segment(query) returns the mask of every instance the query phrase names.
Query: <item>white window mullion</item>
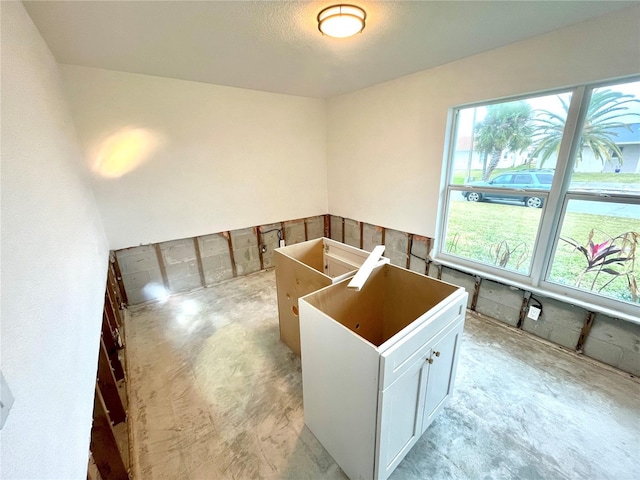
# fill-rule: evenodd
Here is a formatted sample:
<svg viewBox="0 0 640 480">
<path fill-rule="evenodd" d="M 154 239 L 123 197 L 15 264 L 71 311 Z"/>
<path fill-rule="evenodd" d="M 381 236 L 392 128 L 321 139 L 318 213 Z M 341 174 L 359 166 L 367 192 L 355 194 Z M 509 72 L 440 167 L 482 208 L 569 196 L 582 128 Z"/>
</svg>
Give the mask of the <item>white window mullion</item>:
<svg viewBox="0 0 640 480">
<path fill-rule="evenodd" d="M 556 169 L 552 185 L 544 210 L 540 225 L 537 244 L 534 253 L 531 268 L 532 286 L 538 286 L 548 270 L 548 266 L 551 259 L 551 250 L 559 231 L 562 203 L 570 182 L 573 163 L 579 143 L 583 123 L 588 109 L 590 96 L 586 93 L 586 88 L 582 86 L 577 88 L 573 93 L 565 125 L 563 138 L 561 143 L 556 165 Z"/>
</svg>

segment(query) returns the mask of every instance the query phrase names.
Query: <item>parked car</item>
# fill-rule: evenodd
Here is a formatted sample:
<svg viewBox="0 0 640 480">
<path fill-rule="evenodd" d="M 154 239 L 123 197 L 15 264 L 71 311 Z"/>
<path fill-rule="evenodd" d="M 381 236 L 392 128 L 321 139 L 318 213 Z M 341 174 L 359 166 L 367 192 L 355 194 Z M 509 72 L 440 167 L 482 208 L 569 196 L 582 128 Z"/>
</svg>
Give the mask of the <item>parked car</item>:
<svg viewBox="0 0 640 480">
<path fill-rule="evenodd" d="M 549 190 L 553 179 L 554 171 L 549 169 L 540 169 L 536 170 L 517 170 L 500 174 L 490 181 L 476 181 L 466 184 L 470 187 L 478 188 L 477 190 L 463 191 L 462 194 L 468 201 L 475 202 L 487 200 L 507 200 L 523 202 L 527 207 L 536 208 L 541 208 L 543 205 L 543 198 L 529 192 L 525 194 L 522 192 L 506 192 L 492 191 L 491 188 L 514 189 L 518 190 L 529 189 Z"/>
</svg>

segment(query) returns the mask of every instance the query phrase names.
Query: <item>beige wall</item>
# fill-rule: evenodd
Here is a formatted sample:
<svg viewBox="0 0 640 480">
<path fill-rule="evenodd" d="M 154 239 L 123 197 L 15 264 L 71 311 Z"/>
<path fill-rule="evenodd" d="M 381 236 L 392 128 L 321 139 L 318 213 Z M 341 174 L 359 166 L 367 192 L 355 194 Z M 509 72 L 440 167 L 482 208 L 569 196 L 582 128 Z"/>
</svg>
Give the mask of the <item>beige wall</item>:
<svg viewBox="0 0 640 480">
<path fill-rule="evenodd" d="M 445 146 L 447 119 L 451 107 L 463 104 L 540 91 L 640 73 L 640 8 L 634 7 L 547 34 L 329 100 L 327 111 L 328 196 L 330 213 L 391 228 L 434 237 Z"/>
<path fill-rule="evenodd" d="M 108 257 L 107 245 L 94 197 L 81 174 L 81 154 L 63 93 L 57 64 L 20 2 L 1 2 L 2 82 L 1 136 L 2 152 L 1 198 L 2 202 L 1 257 L 1 369 L 16 400 L 1 433 L 1 478 L 6 479 L 85 479 L 86 474 L 99 341 Z"/>
<path fill-rule="evenodd" d="M 269 93 L 158 77 L 63 65 L 62 69 L 64 81 L 95 193 L 112 249 L 230 230 L 327 213 L 325 104 L 323 100 Z M 144 132 L 136 141 L 152 143 L 145 162 L 116 178 L 102 175 L 96 168 L 104 140 L 115 132 L 130 131 Z"/>
</svg>

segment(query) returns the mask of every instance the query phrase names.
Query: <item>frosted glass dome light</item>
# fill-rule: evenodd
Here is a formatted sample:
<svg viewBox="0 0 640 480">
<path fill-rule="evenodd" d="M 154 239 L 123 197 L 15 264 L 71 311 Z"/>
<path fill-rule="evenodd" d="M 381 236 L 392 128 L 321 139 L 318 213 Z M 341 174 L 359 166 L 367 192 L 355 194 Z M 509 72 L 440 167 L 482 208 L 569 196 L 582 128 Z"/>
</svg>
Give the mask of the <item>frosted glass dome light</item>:
<svg viewBox="0 0 640 480">
<path fill-rule="evenodd" d="M 337 38 L 344 38 L 349 37 L 361 32 L 365 26 L 366 12 L 358 6 L 341 4 L 328 7 L 319 12 L 317 19 L 319 30 L 325 35 Z"/>
</svg>

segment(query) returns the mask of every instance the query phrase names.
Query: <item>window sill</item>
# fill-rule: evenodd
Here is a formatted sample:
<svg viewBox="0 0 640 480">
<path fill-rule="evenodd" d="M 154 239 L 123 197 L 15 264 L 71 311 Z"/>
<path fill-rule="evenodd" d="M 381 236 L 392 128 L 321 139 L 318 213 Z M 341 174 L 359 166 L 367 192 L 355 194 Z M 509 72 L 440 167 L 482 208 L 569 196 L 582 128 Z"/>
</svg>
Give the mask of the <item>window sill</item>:
<svg viewBox="0 0 640 480">
<path fill-rule="evenodd" d="M 432 262 L 436 265 L 440 265 L 475 276 L 526 291 L 576 306 L 592 312 L 600 313 L 636 324 L 640 324 L 640 317 L 626 312 L 582 300 L 572 297 L 568 294 L 560 293 L 541 287 L 534 287 L 528 284 L 486 272 L 435 257 Z"/>
</svg>

